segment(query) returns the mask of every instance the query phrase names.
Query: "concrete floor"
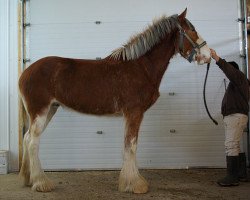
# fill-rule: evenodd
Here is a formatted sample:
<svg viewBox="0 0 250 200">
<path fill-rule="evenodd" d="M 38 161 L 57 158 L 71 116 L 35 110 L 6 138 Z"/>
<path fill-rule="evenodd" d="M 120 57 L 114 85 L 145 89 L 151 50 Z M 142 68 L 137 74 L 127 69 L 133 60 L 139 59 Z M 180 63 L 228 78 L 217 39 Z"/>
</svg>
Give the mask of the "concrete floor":
<svg viewBox="0 0 250 200">
<path fill-rule="evenodd" d="M 0 175 L 0 200 L 63 200 L 81 200 L 118 200 L 122 199 L 131 200 L 182 200 L 204 200 L 208 199 L 219 200 L 250 200 L 250 182 L 240 184 L 240 186 L 225 188 L 217 186 L 216 181 L 218 179 L 225 175 L 225 169 L 190 169 L 188 170 L 141 170 L 141 174 L 150 182 L 150 191 L 146 194 L 139 195 L 127 193 L 121 193 L 117 191 L 118 183 L 119 171 L 94 171 L 72 172 L 47 172 L 48 177 L 55 183 L 56 189 L 49 193 L 44 193 L 34 192 L 28 187 L 23 187 L 18 178 L 18 174 L 13 173 L 6 175 Z"/>
</svg>

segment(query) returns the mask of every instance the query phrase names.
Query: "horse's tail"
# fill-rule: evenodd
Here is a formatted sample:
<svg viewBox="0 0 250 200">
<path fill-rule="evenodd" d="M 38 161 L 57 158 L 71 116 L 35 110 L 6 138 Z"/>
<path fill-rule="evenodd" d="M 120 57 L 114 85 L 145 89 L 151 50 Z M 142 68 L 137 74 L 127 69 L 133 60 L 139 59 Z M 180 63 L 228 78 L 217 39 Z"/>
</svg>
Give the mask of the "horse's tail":
<svg viewBox="0 0 250 200">
<path fill-rule="evenodd" d="M 28 131 L 29 127 L 29 118 L 25 107 L 22 100 L 22 121 L 23 133 L 26 133 Z"/>
<path fill-rule="evenodd" d="M 19 126 L 23 135 L 28 131 L 29 127 L 29 116 L 27 111 L 27 107 L 25 103 L 25 101 L 20 85 L 20 78 L 19 81 L 19 94 L 20 98 L 19 103 L 19 122 L 20 122 Z"/>
</svg>

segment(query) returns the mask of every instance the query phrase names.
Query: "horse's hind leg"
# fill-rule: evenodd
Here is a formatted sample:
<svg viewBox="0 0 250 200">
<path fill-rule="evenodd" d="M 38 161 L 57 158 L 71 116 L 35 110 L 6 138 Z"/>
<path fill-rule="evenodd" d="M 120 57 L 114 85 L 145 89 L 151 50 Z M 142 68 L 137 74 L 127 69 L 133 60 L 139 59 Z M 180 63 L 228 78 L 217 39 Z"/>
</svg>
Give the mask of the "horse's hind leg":
<svg viewBox="0 0 250 200">
<path fill-rule="evenodd" d="M 145 193 L 148 191 L 148 184 L 146 180 L 141 176 L 136 165 L 136 155 L 137 145 L 138 133 L 141 122 L 143 117 L 143 113 L 139 111 L 137 112 L 129 113 L 125 115 L 126 123 L 124 152 L 123 165 L 122 169 L 120 173 L 119 182 L 119 190 L 123 192 Z"/>
<path fill-rule="evenodd" d="M 53 183 L 47 178 L 43 170 L 42 170 L 40 161 L 38 155 L 39 149 L 40 137 L 47 124 L 52 117 L 55 112 L 55 110 L 51 110 L 49 105 L 48 108 L 44 109 L 42 113 L 36 116 L 36 117 L 32 122 L 30 128 L 30 139 L 28 147 L 28 150 L 30 162 L 30 181 L 32 185 L 32 190 L 34 190 L 42 192 L 48 192 L 55 188 L 54 187 Z"/>
<path fill-rule="evenodd" d="M 30 127 L 27 132 L 25 134 L 23 140 L 23 154 L 22 163 L 19 175 L 20 178 L 23 178 L 24 185 L 29 186 L 31 185 L 30 180 L 30 161 L 28 151 L 28 147 L 30 140 L 30 132 L 29 134 Z M 26 102 L 25 102 L 24 98 L 22 98 L 23 104 L 25 108 L 26 112 L 26 116 L 29 117 L 28 115 Z M 30 122 L 30 119 L 29 120 Z"/>
<path fill-rule="evenodd" d="M 24 185 L 29 186 L 31 185 L 30 180 L 30 162 L 28 152 L 28 147 L 30 140 L 30 138 L 29 129 L 25 134 L 23 141 L 23 153 L 22 164 L 19 176 L 24 178 Z"/>
</svg>

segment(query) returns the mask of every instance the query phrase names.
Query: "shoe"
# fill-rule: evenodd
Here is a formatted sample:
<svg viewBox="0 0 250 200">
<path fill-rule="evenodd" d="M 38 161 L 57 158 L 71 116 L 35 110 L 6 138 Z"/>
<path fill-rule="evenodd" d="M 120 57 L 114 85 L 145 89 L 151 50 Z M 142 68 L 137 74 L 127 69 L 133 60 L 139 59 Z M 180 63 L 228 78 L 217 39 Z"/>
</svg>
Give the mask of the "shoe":
<svg viewBox="0 0 250 200">
<path fill-rule="evenodd" d="M 227 167 L 227 173 L 226 177 L 223 178 L 217 181 L 217 183 L 221 186 L 225 187 L 232 186 L 238 186 L 239 184 L 239 156 L 228 156 L 226 157 Z"/>
<path fill-rule="evenodd" d="M 244 182 L 248 182 L 247 169 L 246 161 L 246 157 L 245 153 L 239 153 L 239 176 L 238 174 L 239 181 Z"/>
</svg>

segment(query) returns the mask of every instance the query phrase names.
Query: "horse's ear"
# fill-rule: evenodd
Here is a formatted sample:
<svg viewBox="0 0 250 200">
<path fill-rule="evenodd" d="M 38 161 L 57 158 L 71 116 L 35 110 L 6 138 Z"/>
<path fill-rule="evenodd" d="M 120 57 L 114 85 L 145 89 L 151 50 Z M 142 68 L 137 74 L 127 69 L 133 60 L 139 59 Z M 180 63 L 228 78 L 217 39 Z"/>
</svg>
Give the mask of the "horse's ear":
<svg viewBox="0 0 250 200">
<path fill-rule="evenodd" d="M 178 17 L 179 21 L 183 21 L 185 19 L 187 11 L 187 7 Z"/>
</svg>

